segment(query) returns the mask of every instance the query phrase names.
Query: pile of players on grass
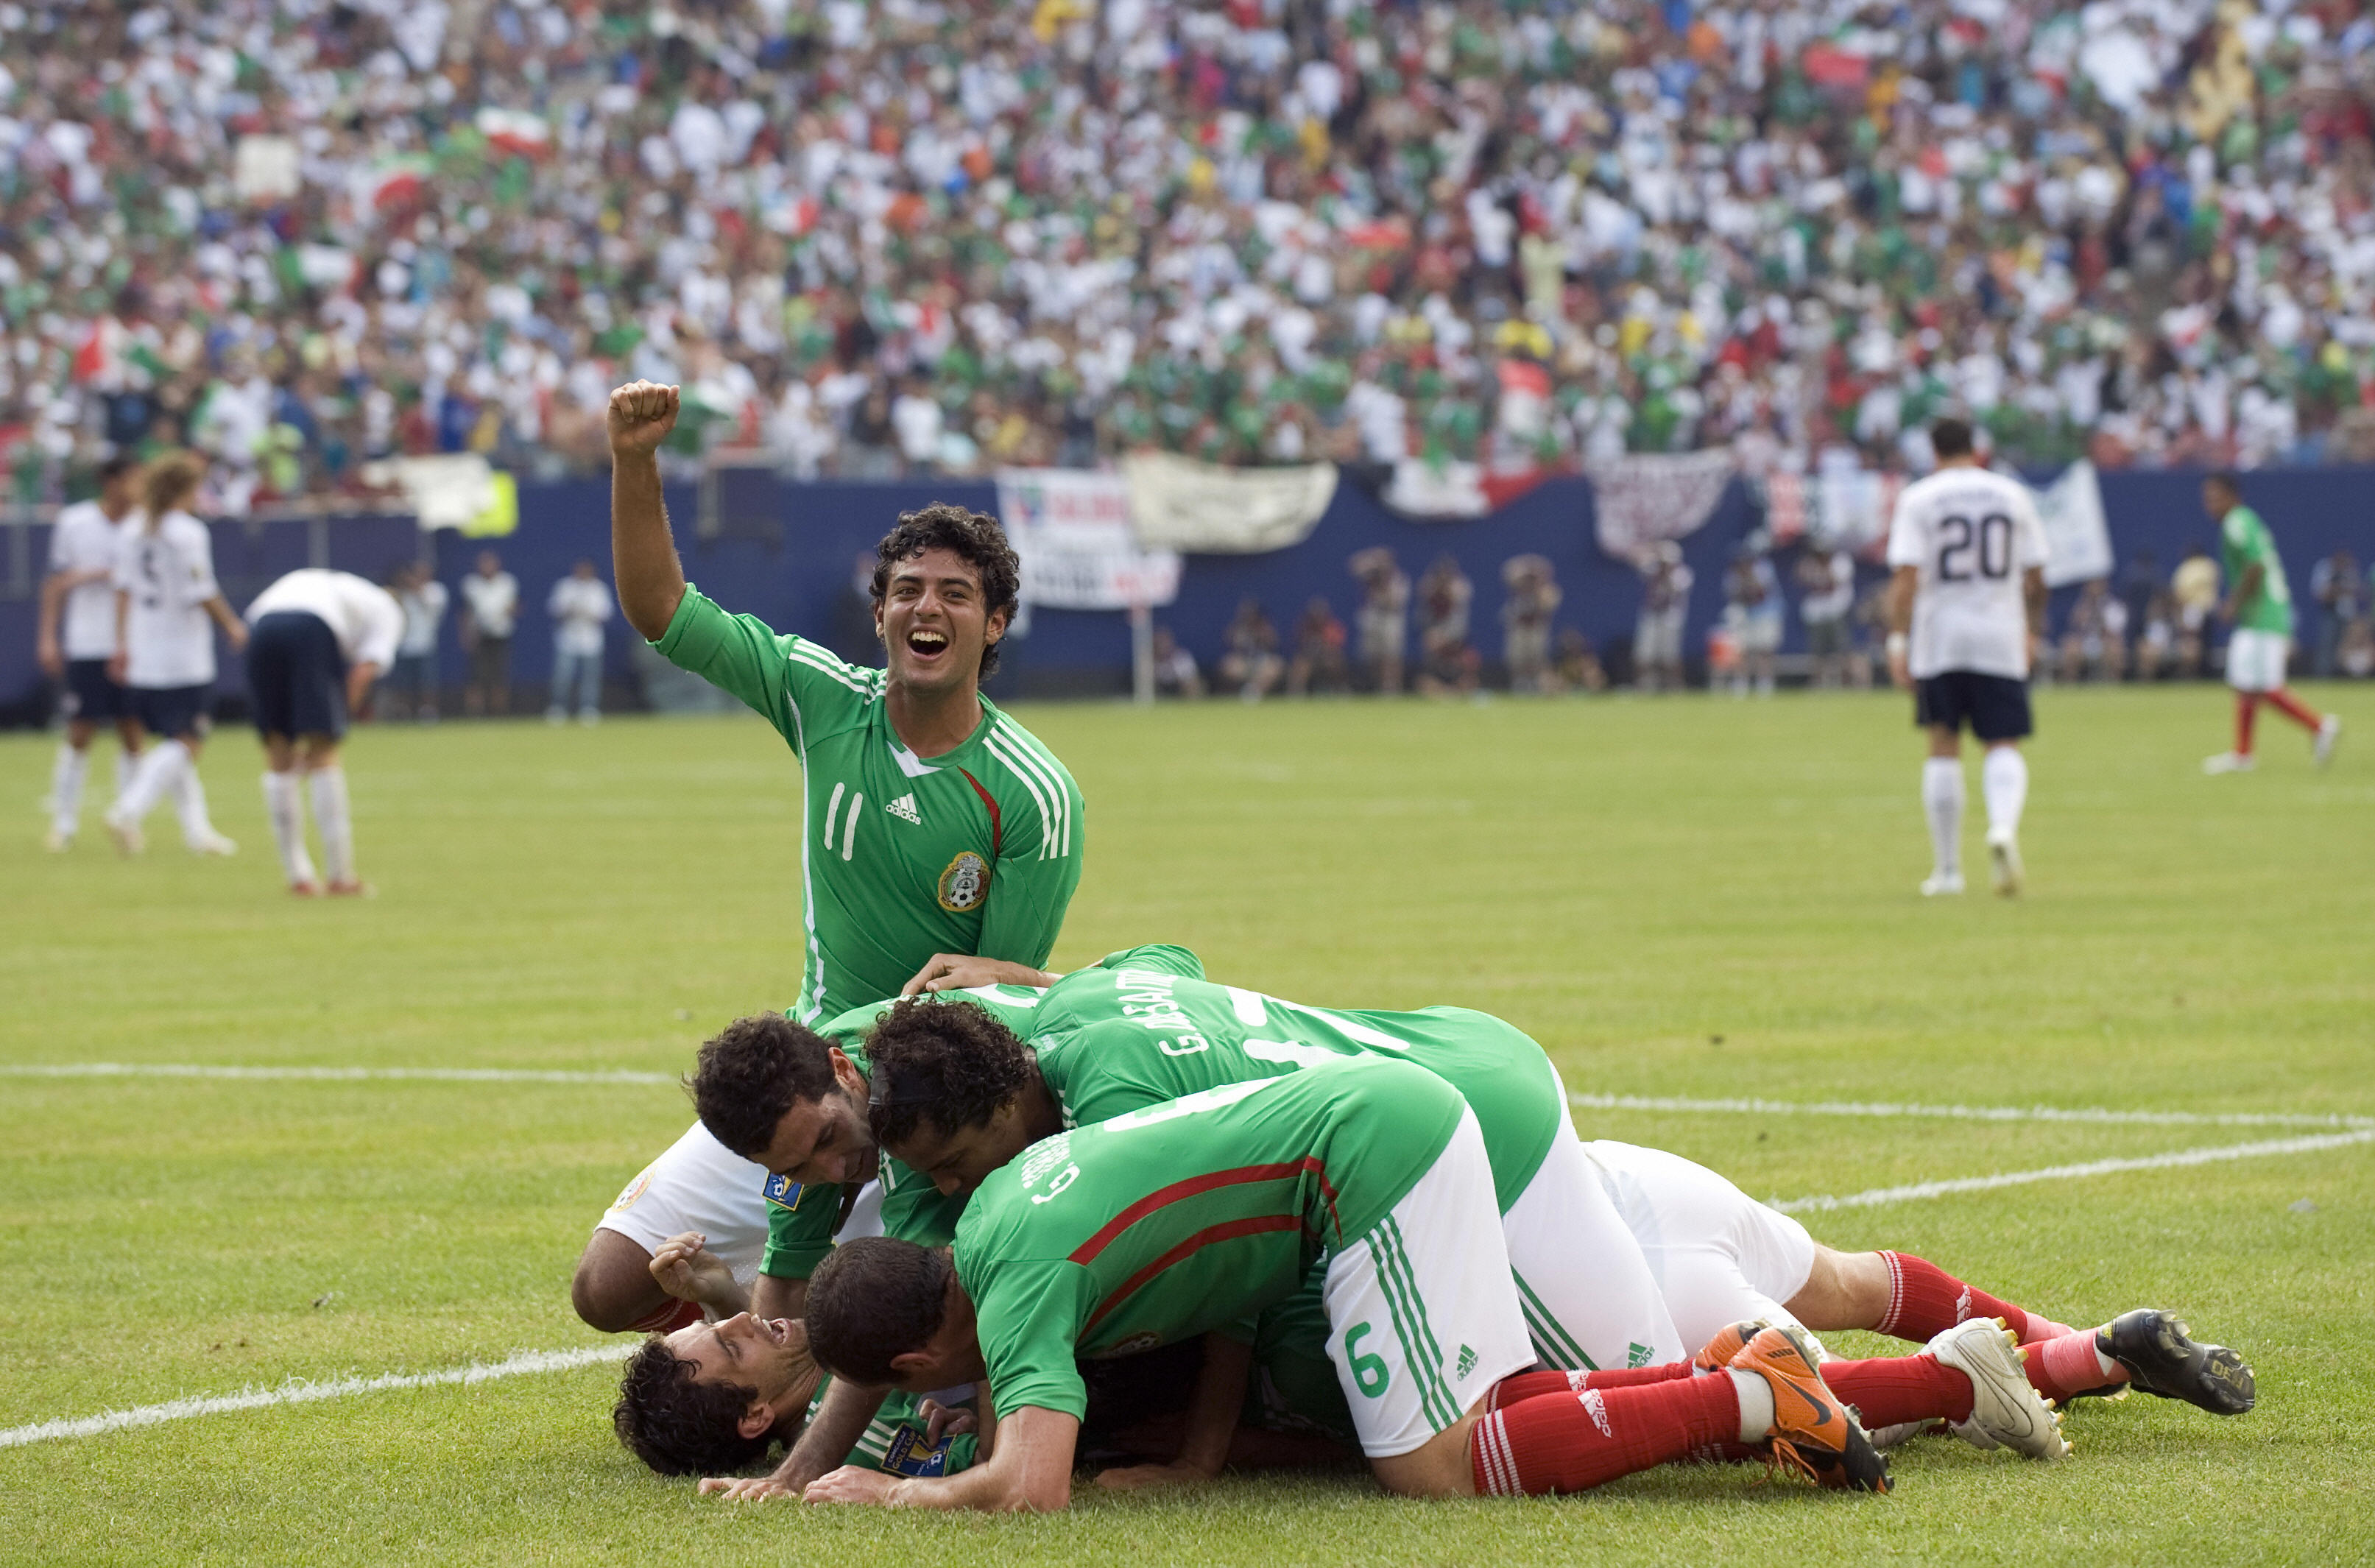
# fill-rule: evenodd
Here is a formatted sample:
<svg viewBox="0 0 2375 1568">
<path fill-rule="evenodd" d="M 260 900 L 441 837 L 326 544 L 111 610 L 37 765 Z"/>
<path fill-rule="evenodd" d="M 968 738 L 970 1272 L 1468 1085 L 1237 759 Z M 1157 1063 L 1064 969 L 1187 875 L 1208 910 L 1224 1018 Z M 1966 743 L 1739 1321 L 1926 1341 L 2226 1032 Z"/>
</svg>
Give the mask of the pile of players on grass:
<svg viewBox="0 0 2375 1568">
<path fill-rule="evenodd" d="M 1016 604 L 1017 562 L 993 520 L 944 505 L 905 515 L 881 544 L 872 589 L 886 666 L 866 669 L 718 606 L 683 580 L 651 454 L 675 422 L 677 389 L 637 383 L 612 395 L 613 535 L 621 609 L 664 655 L 739 696 L 784 734 L 806 776 L 803 977 L 793 1009 L 738 1020 L 702 1047 L 690 1085 L 701 1120 L 620 1193 L 582 1256 L 572 1294 L 588 1323 L 656 1334 L 629 1362 L 613 1423 L 646 1464 L 731 1496 L 999 1509 L 1063 1507 L 1084 1463 L 1114 1488 L 1205 1481 L 1228 1466 L 1365 1461 L 1388 1491 L 1424 1496 L 1573 1492 L 1662 1462 L 1756 1460 L 1832 1488 L 1888 1491 L 1887 1448 L 1934 1429 L 2045 1462 L 2068 1455 L 2057 1405 L 2140 1390 L 2232 1416 L 2254 1402 L 2251 1369 L 2156 1308 L 2073 1328 L 1897 1251 L 1840 1255 L 1713 1172 L 1663 1151 L 1577 1137 L 1557 1072 L 1537 1043 L 1507 1021 L 1454 1006 L 1392 1013 L 1313 1007 L 1212 981 L 1185 947 L 1140 946 L 1064 976 L 1043 972 L 1081 869 L 1086 804 L 1058 758 L 977 690 Z M 1915 1341 L 1912 1354 L 1831 1360 L 1813 1334 L 1850 1327 Z"/>
</svg>

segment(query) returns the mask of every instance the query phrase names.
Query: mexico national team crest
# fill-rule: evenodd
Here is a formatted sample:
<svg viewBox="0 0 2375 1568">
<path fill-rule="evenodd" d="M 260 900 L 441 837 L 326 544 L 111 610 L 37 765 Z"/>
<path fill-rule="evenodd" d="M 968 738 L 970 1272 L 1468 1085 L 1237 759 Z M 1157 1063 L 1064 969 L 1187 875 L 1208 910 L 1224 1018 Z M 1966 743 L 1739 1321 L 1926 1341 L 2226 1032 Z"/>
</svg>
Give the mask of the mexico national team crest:
<svg viewBox="0 0 2375 1568">
<path fill-rule="evenodd" d="M 990 878 L 990 868 L 985 858 L 977 852 L 967 850 L 957 855 L 939 878 L 938 897 L 941 908 L 951 913 L 968 913 L 979 908 L 986 899 Z"/>
</svg>

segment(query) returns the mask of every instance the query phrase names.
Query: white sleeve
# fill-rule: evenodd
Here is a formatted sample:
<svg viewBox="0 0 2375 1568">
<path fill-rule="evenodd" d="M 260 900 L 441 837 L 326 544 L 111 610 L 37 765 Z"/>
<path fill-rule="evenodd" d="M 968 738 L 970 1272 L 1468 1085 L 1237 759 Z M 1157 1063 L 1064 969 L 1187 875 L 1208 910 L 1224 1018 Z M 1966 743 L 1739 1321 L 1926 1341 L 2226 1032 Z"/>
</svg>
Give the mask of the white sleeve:
<svg viewBox="0 0 2375 1568">
<path fill-rule="evenodd" d="M 116 537 L 113 545 L 112 586 L 120 591 L 134 591 L 137 585 L 134 576 L 133 561 L 140 531 L 136 527 L 124 530 Z"/>
<path fill-rule="evenodd" d="M 67 546 L 70 531 L 62 516 L 58 525 L 53 527 L 48 545 L 46 572 L 53 574 L 69 570 Z"/>
<path fill-rule="evenodd" d="M 221 595 L 212 564 L 210 531 L 204 523 L 191 518 L 188 532 L 189 548 L 187 564 L 190 578 L 187 587 L 190 604 L 195 606 Z"/>
<path fill-rule="evenodd" d="M 1885 560 L 1891 567 L 1920 566 L 1928 557 L 1927 540 L 1922 536 L 1924 531 L 1908 497 L 1901 493 L 1896 501 L 1890 527 Z"/>
<path fill-rule="evenodd" d="M 384 671 L 391 667 L 406 622 L 402 607 L 392 595 L 373 584 L 361 583 L 352 591 L 352 607 L 362 626 L 351 663 L 371 663 Z"/>
</svg>

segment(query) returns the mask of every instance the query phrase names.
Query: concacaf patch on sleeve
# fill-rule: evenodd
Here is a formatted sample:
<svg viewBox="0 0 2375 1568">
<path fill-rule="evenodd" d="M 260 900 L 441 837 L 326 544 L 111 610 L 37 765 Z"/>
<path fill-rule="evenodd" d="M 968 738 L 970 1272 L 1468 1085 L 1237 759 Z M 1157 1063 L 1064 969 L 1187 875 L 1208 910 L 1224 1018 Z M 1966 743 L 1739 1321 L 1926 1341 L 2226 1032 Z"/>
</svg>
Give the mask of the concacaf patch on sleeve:
<svg viewBox="0 0 2375 1568">
<path fill-rule="evenodd" d="M 803 1185 L 782 1174 L 769 1174 L 763 1184 L 762 1192 L 768 1203 L 789 1209 L 797 1209 L 804 1189 Z"/>
<path fill-rule="evenodd" d="M 886 1448 L 881 1468 L 885 1472 L 908 1477 L 938 1477 L 944 1474 L 953 1434 L 945 1432 L 937 1443 L 928 1443 L 924 1432 L 914 1425 L 902 1423 Z"/>
</svg>

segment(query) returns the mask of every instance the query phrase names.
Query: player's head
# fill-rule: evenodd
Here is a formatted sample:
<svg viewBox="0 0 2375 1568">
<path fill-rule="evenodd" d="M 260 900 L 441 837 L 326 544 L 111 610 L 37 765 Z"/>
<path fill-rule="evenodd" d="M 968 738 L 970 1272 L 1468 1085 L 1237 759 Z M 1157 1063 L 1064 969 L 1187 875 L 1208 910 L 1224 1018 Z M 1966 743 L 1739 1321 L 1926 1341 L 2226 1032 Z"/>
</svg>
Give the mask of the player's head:
<svg viewBox="0 0 2375 1568">
<path fill-rule="evenodd" d="M 167 513 L 181 509 L 194 500 L 206 473 L 205 459 L 186 451 L 165 454 L 148 464 L 139 479 L 141 501 L 152 523 Z"/>
<path fill-rule="evenodd" d="M 1976 454 L 1975 431 L 1968 420 L 1947 416 L 1935 420 L 1931 427 L 1930 437 L 1934 455 L 1940 463 L 1972 459 Z"/>
<path fill-rule="evenodd" d="M 137 494 L 138 462 L 129 454 L 120 453 L 102 461 L 96 471 L 99 500 L 109 513 L 120 514 L 135 503 Z"/>
<path fill-rule="evenodd" d="M 973 1308 L 957 1279 L 949 1251 L 876 1236 L 838 1245 L 810 1278 L 805 1308 L 809 1348 L 819 1367 L 847 1381 L 921 1392 L 974 1382 L 984 1375 Z"/>
<path fill-rule="evenodd" d="M 657 1473 L 717 1475 L 745 1469 L 765 1455 L 785 1416 L 775 1407 L 808 1378 L 810 1368 L 801 1325 L 786 1319 L 760 1320 L 744 1314 L 717 1324 L 697 1324 L 648 1340 L 629 1360 L 613 1412 L 613 1426 L 621 1442 Z"/>
<path fill-rule="evenodd" d="M 997 520 L 953 504 L 937 503 L 904 515 L 880 544 L 870 589 L 878 633 L 886 646 L 890 670 L 904 686 L 922 690 L 948 690 L 991 676 L 998 666 L 998 648 L 1019 602 L 1020 563 Z"/>
<path fill-rule="evenodd" d="M 862 1182 L 874 1176 L 879 1157 L 866 1118 L 867 1079 L 842 1051 L 780 1014 L 765 1013 L 737 1020 L 702 1046 L 688 1086 L 703 1125 L 728 1149 L 802 1184 Z"/>
<path fill-rule="evenodd" d="M 901 1001 L 879 1021 L 868 1038 L 872 1067 L 868 1114 L 876 1142 L 951 1196 L 971 1193 L 993 1172 L 1016 1156 L 1036 1138 L 1024 1107 L 1024 1091 L 1037 1080 L 1035 1059 L 1028 1047 L 987 1009 L 961 1001 L 918 997 Z"/>
<path fill-rule="evenodd" d="M 2204 509 L 2214 519 L 2223 518 L 2227 513 L 2242 503 L 2239 481 L 2234 473 L 2220 470 L 2206 477 L 2202 484 L 2202 497 Z"/>
</svg>

